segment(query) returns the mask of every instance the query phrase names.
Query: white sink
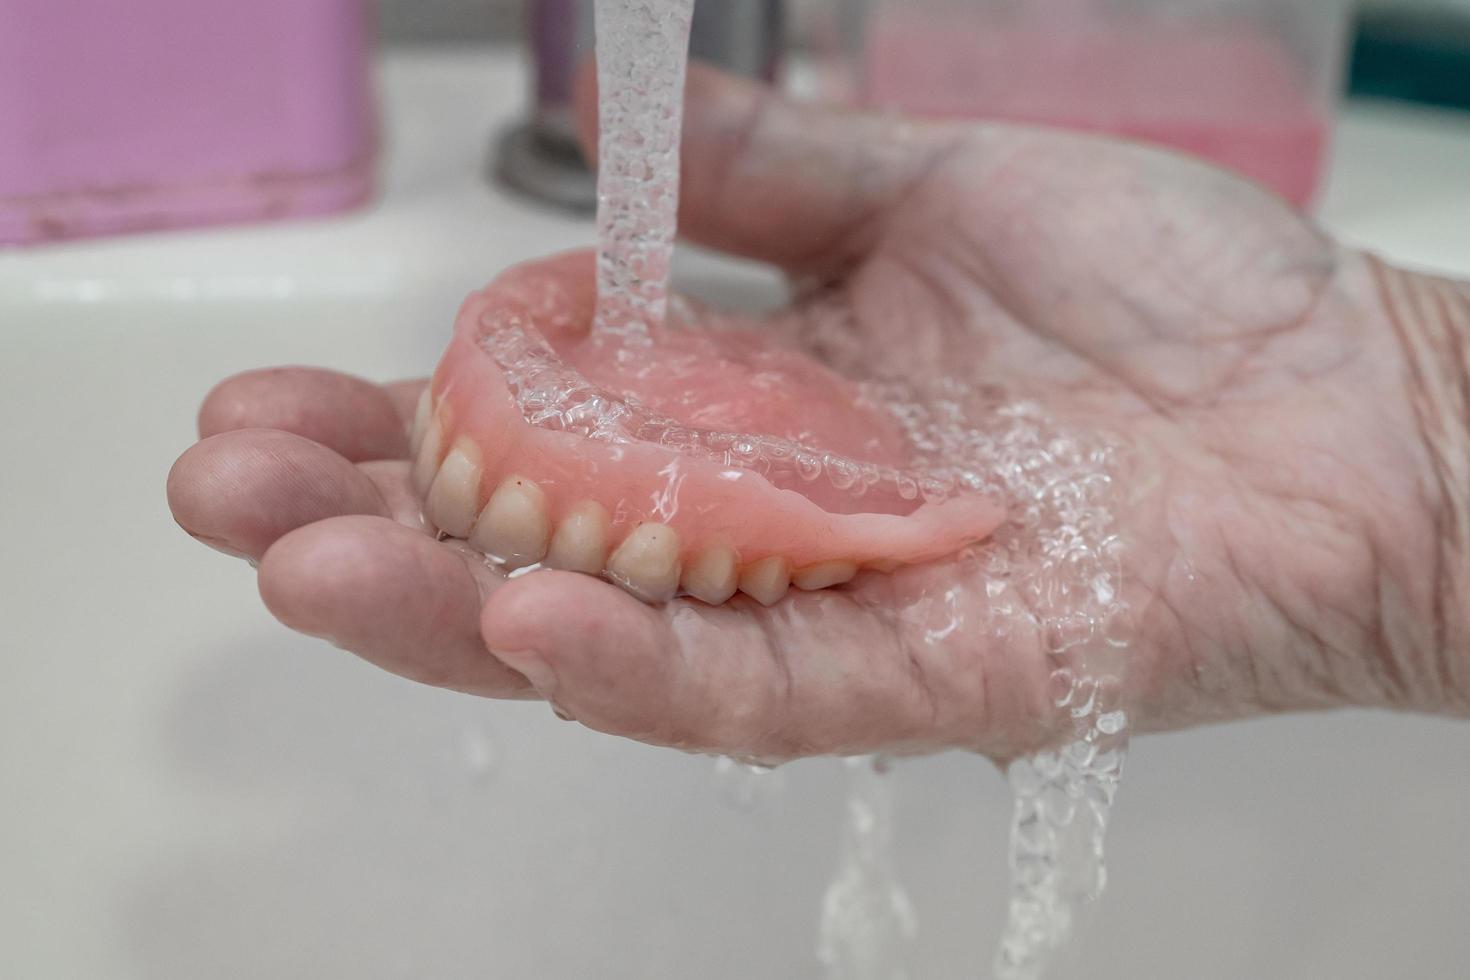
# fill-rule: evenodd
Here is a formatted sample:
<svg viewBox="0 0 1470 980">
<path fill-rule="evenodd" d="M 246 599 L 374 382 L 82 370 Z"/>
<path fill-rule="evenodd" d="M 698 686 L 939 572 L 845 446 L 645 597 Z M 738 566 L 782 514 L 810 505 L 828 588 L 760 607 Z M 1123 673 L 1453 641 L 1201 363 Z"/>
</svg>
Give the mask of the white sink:
<svg viewBox="0 0 1470 980">
<path fill-rule="evenodd" d="M 721 798 L 709 762 L 610 740 L 555 721 L 543 706 L 494 704 L 409 685 L 274 625 L 254 596 L 251 570 L 205 551 L 174 528 L 164 505 L 163 476 L 192 436 L 192 412 L 215 380 L 251 365 L 323 363 L 383 380 L 429 370 L 462 296 L 510 262 L 591 242 L 590 226 L 519 204 L 481 179 L 490 138 L 523 104 L 513 56 L 479 52 L 393 55 L 384 69 L 390 153 L 385 199 L 369 212 L 326 222 L 79 244 L 0 256 L 0 658 L 0 976 L 31 980 L 309 977 L 582 980 L 741 980 L 813 976 L 817 902 L 836 853 L 842 772 L 826 761 L 791 767 L 780 799 L 743 812 Z M 1087 977 L 1451 977 L 1469 960 L 1470 854 L 1463 841 L 1470 729 L 1442 722 L 1358 714 L 1277 720 L 1140 742 L 1116 813 L 1112 886 L 1085 949 L 1098 958 Z M 923 922 L 912 975 L 927 980 L 977 976 L 998 933 L 1005 895 L 1003 782 L 983 761 L 953 755 L 900 768 L 899 861 Z M 1324 217 L 1336 230 L 1406 261 L 1470 273 L 1470 125 L 1365 109 L 1350 115 Z M 764 291 L 774 280 L 744 268 L 701 264 L 694 277 L 731 276 Z"/>
</svg>

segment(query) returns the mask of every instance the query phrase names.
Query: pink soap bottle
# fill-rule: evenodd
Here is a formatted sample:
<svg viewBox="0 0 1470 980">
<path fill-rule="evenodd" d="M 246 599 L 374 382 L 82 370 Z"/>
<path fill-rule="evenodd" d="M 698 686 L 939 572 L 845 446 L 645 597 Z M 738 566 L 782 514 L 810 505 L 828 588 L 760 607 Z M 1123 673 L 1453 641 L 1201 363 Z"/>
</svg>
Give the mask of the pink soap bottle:
<svg viewBox="0 0 1470 980">
<path fill-rule="evenodd" d="M 0 0 L 0 244 L 24 244 L 117 233 L 320 214 L 346 209 L 367 199 L 372 192 L 376 146 L 371 17 L 362 0 Z"/>
<path fill-rule="evenodd" d="M 1122 135 L 1182 150 L 1253 177 L 1300 206 L 1311 202 L 1322 175 L 1341 80 L 1349 6 L 1344 0 L 966 0 L 862 0 L 866 17 L 855 47 L 854 102 L 916 114 L 1001 119 Z"/>
</svg>

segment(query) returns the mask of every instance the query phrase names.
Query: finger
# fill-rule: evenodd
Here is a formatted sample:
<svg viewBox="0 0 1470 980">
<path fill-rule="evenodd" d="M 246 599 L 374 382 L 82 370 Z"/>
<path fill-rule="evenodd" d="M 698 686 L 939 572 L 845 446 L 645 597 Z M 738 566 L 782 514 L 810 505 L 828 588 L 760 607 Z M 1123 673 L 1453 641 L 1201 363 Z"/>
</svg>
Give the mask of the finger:
<svg viewBox="0 0 1470 980">
<path fill-rule="evenodd" d="M 406 458 L 408 451 L 407 424 L 396 406 L 395 396 L 383 387 L 346 374 L 314 368 L 286 367 L 246 372 L 223 381 L 206 397 L 198 418 L 201 437 L 247 428 L 270 428 L 290 432 L 327 446 L 352 462 L 388 458 Z"/>
<path fill-rule="evenodd" d="M 659 609 L 644 605 L 604 582 L 573 574 L 540 572 L 508 583 L 488 599 L 480 621 L 485 644 L 566 714 L 594 729 L 655 744 L 774 762 L 802 756 L 932 748 L 955 744 L 960 731 L 894 638 L 853 602 L 834 595 L 796 595 L 770 611 L 743 600 L 717 609 L 690 602 Z M 973 710 L 966 718 L 972 729 L 980 720 Z"/>
<path fill-rule="evenodd" d="M 535 696 L 524 679 L 486 652 L 477 627 L 483 596 L 496 586 L 499 577 L 477 558 L 382 517 L 353 516 L 334 518 L 304 527 L 281 539 L 266 554 L 260 565 L 259 588 L 268 609 L 286 626 L 329 641 L 392 673 L 423 683 L 488 697 L 515 698 Z"/>
<path fill-rule="evenodd" d="M 415 379 L 406 381 L 393 382 L 383 386 L 390 399 L 401 422 L 406 430 L 411 427 L 415 417 L 420 396 L 427 383 L 427 379 Z"/>
<path fill-rule="evenodd" d="M 380 460 L 359 464 L 358 468 L 375 486 L 385 506 L 386 515 L 403 525 L 427 534 L 437 534 L 437 529 L 432 529 L 423 516 L 423 497 L 413 486 L 411 476 L 411 463 L 403 460 Z"/>
<path fill-rule="evenodd" d="M 191 535 L 224 553 L 256 560 L 281 536 L 303 525 L 342 514 L 387 514 L 386 504 L 370 479 L 340 455 L 306 438 L 271 429 L 245 429 L 205 439 L 185 452 L 171 469 L 167 483 L 168 501 L 175 520 Z"/>
<path fill-rule="evenodd" d="M 793 271 L 825 272 L 850 264 L 868 253 L 898 201 L 964 131 L 953 124 L 921 123 L 787 102 L 765 86 L 699 65 L 689 66 L 682 154 L 680 232 L 691 239 L 727 252 L 778 264 Z M 578 82 L 578 118 L 585 146 L 597 145 L 596 72 L 584 69 Z"/>
</svg>

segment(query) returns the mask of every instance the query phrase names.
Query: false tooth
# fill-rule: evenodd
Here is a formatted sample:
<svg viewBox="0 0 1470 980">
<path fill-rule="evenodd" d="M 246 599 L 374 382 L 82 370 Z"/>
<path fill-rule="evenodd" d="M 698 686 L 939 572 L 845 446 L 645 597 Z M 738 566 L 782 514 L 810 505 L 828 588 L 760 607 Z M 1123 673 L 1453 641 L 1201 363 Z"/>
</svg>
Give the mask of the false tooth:
<svg viewBox="0 0 1470 980">
<path fill-rule="evenodd" d="M 479 495 L 481 478 L 480 451 L 475 444 L 465 438 L 457 441 L 445 457 L 429 490 L 425 505 L 425 514 L 440 531 L 452 537 L 464 539 L 470 536 L 479 508 Z"/>
<path fill-rule="evenodd" d="M 726 544 L 714 544 L 703 549 L 683 571 L 682 588 L 689 595 L 711 605 L 720 605 L 728 601 L 737 592 L 739 576 L 737 552 Z"/>
<path fill-rule="evenodd" d="M 607 559 L 610 518 L 605 508 L 595 501 L 588 500 L 577 505 L 561 520 L 551 540 L 544 562 L 550 568 L 596 575 L 602 572 Z"/>
<path fill-rule="evenodd" d="M 431 415 L 433 406 L 430 387 L 426 385 L 418 400 L 410 434 L 410 444 L 409 459 L 416 459 L 424 438 Z"/>
<path fill-rule="evenodd" d="M 678 534 L 671 528 L 662 524 L 649 522 L 638 525 L 609 558 L 606 571 L 611 579 L 636 597 L 650 603 L 663 602 L 672 599 L 678 590 L 680 575 Z"/>
<path fill-rule="evenodd" d="M 855 577 L 858 568 L 855 562 L 834 560 L 818 563 L 798 570 L 792 574 L 792 584 L 803 591 L 817 591 L 849 582 Z"/>
<path fill-rule="evenodd" d="M 431 411 L 430 417 L 427 422 L 424 435 L 416 453 L 412 473 L 412 478 L 415 489 L 421 494 L 428 494 L 439 468 L 444 437 L 443 428 L 436 414 Z"/>
<path fill-rule="evenodd" d="M 514 570 L 539 563 L 546 556 L 550 532 L 545 495 L 536 483 L 518 476 L 511 476 L 501 483 L 479 516 L 469 541 L 473 548 L 504 563 L 507 569 Z"/>
<path fill-rule="evenodd" d="M 739 590 L 765 606 L 772 606 L 781 600 L 788 592 L 791 580 L 788 560 L 781 556 L 771 556 L 747 566 L 742 572 L 739 579 Z"/>
</svg>

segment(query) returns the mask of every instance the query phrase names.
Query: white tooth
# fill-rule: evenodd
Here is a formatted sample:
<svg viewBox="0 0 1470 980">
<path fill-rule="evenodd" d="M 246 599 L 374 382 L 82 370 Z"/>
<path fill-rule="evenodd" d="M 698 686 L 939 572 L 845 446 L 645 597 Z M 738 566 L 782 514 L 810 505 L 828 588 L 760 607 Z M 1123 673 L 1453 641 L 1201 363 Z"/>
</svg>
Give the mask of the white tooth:
<svg viewBox="0 0 1470 980">
<path fill-rule="evenodd" d="M 431 413 L 422 442 L 417 451 L 412 473 L 413 484 L 419 494 L 428 494 L 439 468 L 444 438 L 443 427 L 435 414 Z"/>
<path fill-rule="evenodd" d="M 481 474 L 479 448 L 467 439 L 459 439 L 444 459 L 428 493 L 425 505 L 425 514 L 440 531 L 456 538 L 468 538 L 474 526 L 479 509 Z"/>
<path fill-rule="evenodd" d="M 671 527 L 657 523 L 639 524 L 609 559 L 606 570 L 608 577 L 635 596 L 647 602 L 663 602 L 673 598 L 678 589 L 680 575 L 678 534 Z"/>
<path fill-rule="evenodd" d="M 792 582 L 797 588 L 807 591 L 817 591 L 848 582 L 854 578 L 859 568 L 855 562 L 835 560 L 818 563 L 805 567 L 793 573 Z"/>
<path fill-rule="evenodd" d="M 409 459 L 416 459 L 432 414 L 433 407 L 430 386 L 426 385 L 417 403 L 410 435 L 410 444 Z"/>
<path fill-rule="evenodd" d="M 552 538 L 544 563 L 551 568 L 600 576 L 606 562 L 610 527 L 610 518 L 606 509 L 594 501 L 584 501 L 572 509 L 560 522 Z"/>
<path fill-rule="evenodd" d="M 738 556 L 734 549 L 724 544 L 715 544 L 705 548 L 683 571 L 682 580 L 683 590 L 692 596 L 711 605 L 722 605 L 734 595 L 738 586 Z"/>
<path fill-rule="evenodd" d="M 769 607 L 780 601 L 788 592 L 791 580 L 789 564 L 783 556 L 772 556 L 749 565 L 742 571 L 739 581 L 739 590 L 764 605 Z"/>
<path fill-rule="evenodd" d="M 893 560 L 875 560 L 867 563 L 867 567 L 885 574 L 889 574 L 895 571 L 902 566 L 900 562 Z"/>
<path fill-rule="evenodd" d="M 520 476 L 511 476 L 502 482 L 481 513 L 468 542 L 472 547 L 491 557 L 504 561 L 506 568 L 514 570 L 539 563 L 546 555 L 550 529 L 544 492 L 533 482 Z"/>
</svg>

